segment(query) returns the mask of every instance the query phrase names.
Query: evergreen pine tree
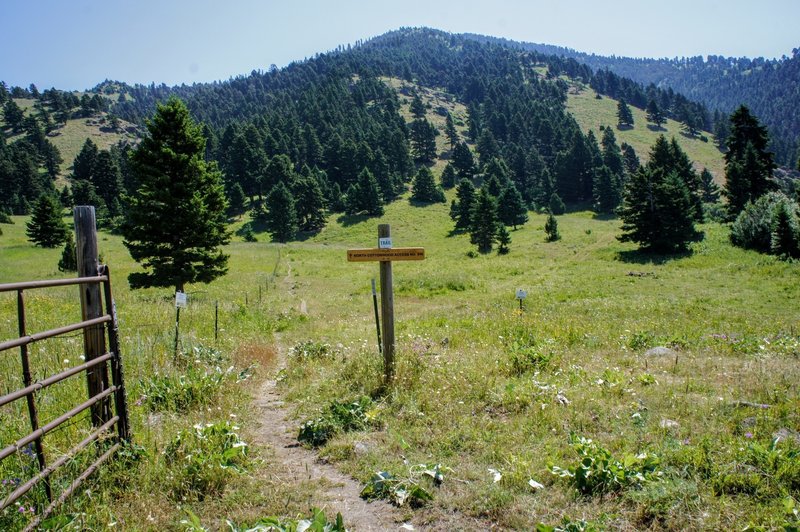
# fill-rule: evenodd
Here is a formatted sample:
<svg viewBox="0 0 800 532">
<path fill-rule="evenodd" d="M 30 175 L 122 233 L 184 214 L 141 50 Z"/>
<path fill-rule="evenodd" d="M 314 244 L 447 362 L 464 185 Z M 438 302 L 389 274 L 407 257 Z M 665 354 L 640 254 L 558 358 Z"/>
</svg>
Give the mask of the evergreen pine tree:
<svg viewBox="0 0 800 532">
<path fill-rule="evenodd" d="M 279 242 L 286 242 L 293 239 L 298 229 L 298 218 L 295 206 L 295 201 L 287 186 L 282 182 L 280 182 L 271 189 L 265 199 L 266 212 L 264 216 L 265 225 L 273 240 Z"/>
<path fill-rule="evenodd" d="M 74 206 L 72 194 L 66 184 L 62 189 L 59 195 L 59 200 L 63 208 L 70 208 Z"/>
<path fill-rule="evenodd" d="M 662 124 L 666 123 L 666 119 L 663 113 L 654 99 L 651 99 L 648 103 L 646 109 L 646 115 L 647 121 L 655 125 L 656 129 L 660 129 Z"/>
<path fill-rule="evenodd" d="M 446 201 L 444 193 L 441 187 L 436 184 L 433 174 L 429 168 L 422 166 L 418 171 L 412 183 L 412 194 L 411 199 L 415 201 L 429 203 L 443 203 Z"/>
<path fill-rule="evenodd" d="M 620 99 L 618 102 L 617 109 L 618 127 L 621 129 L 625 129 L 632 128 L 634 124 L 634 118 L 631 110 L 624 99 Z"/>
<path fill-rule="evenodd" d="M 94 186 L 97 193 L 103 199 L 110 216 L 118 216 L 122 214 L 118 209 L 119 205 L 119 200 L 122 194 L 123 188 L 119 169 L 108 150 L 101 150 L 97 155 L 91 177 L 91 181 Z"/>
<path fill-rule="evenodd" d="M 550 197 L 548 203 L 548 208 L 551 213 L 556 215 L 560 215 L 566 213 L 566 207 L 563 201 L 559 195 L 555 192 L 553 192 Z"/>
<path fill-rule="evenodd" d="M 605 165 L 595 171 L 594 194 L 594 208 L 595 212 L 603 214 L 612 213 L 619 205 L 621 201 L 622 191 L 622 185 L 618 177 Z"/>
<path fill-rule="evenodd" d="M 34 207 L 31 219 L 26 225 L 26 234 L 29 240 L 37 246 L 48 248 L 53 248 L 63 243 L 69 234 L 69 231 L 62 218 L 62 208 L 58 200 L 50 194 L 42 194 L 37 201 Z"/>
<path fill-rule="evenodd" d="M 731 131 L 727 143 L 728 150 L 725 155 L 726 167 L 726 184 L 723 192 L 728 201 L 728 211 L 731 219 L 735 218 L 748 201 L 754 201 L 764 194 L 778 187 L 771 178 L 775 166 L 772 153 L 767 151 L 769 139 L 766 128 L 760 125 L 758 119 L 752 115 L 747 107 L 742 106 L 730 116 Z"/>
<path fill-rule="evenodd" d="M 475 164 L 473 155 L 469 148 L 465 142 L 459 142 L 453 150 L 452 164 L 460 180 L 461 179 L 472 179 L 475 174 Z"/>
<path fill-rule="evenodd" d="M 379 216 L 383 215 L 384 211 L 376 179 L 368 169 L 364 168 L 360 173 L 358 177 L 357 182 L 348 189 L 346 201 L 346 213 L 350 215 L 361 213 L 365 213 L 371 216 Z"/>
<path fill-rule="evenodd" d="M 241 216 L 246 210 L 246 204 L 247 200 L 242 186 L 238 183 L 234 183 L 225 187 L 228 204 L 227 213 L 232 216 Z"/>
<path fill-rule="evenodd" d="M 707 168 L 704 167 L 700 175 L 702 201 L 706 203 L 715 203 L 719 201 L 720 197 L 720 188 L 714 181 L 713 175 L 709 172 Z"/>
<path fill-rule="evenodd" d="M 511 237 L 509 233 L 504 224 L 500 223 L 502 224 L 498 224 L 497 234 L 496 237 L 498 245 L 498 254 L 503 255 L 510 252 L 509 245 L 511 241 Z"/>
<path fill-rule="evenodd" d="M 346 208 L 345 201 L 345 197 L 338 183 L 335 182 L 330 185 L 327 200 L 330 210 L 335 213 L 344 212 Z"/>
<path fill-rule="evenodd" d="M 603 163 L 614 175 L 618 180 L 622 181 L 625 169 L 622 152 L 616 142 L 616 138 L 611 127 L 606 127 L 603 132 L 603 136 L 601 141 L 602 149 L 602 155 Z"/>
<path fill-rule="evenodd" d="M 185 104 L 173 96 L 164 105 L 158 104 L 154 117 L 147 124 L 148 133 L 133 153 L 131 163 L 139 184 L 137 191 L 127 198 L 128 207 L 123 227 L 124 243 L 135 260 L 143 265 L 146 271 L 130 273 L 129 280 L 132 289 L 152 286 L 169 287 L 182 291 L 187 283 L 201 282 L 207 283 L 227 273 L 227 256 L 219 248 L 231 240 L 225 224 L 226 201 L 220 174 L 215 165 L 205 162 L 205 141 L 200 127 L 194 123 Z"/>
<path fill-rule="evenodd" d="M 704 218 L 702 203 L 702 186 L 700 178 L 694 169 L 693 164 L 686 153 L 682 150 L 674 136 L 670 142 L 670 148 L 672 160 L 671 171 L 674 171 L 684 182 L 689 192 L 691 201 L 693 206 L 691 212 L 693 217 L 696 222 L 702 223 Z"/>
<path fill-rule="evenodd" d="M 485 178 L 487 181 L 494 178 L 499 189 L 490 191 L 495 197 L 499 196 L 502 189 L 512 184 L 510 177 L 510 171 L 505 161 L 502 158 L 496 157 L 490 160 L 485 166 L 484 170 Z"/>
<path fill-rule="evenodd" d="M 14 133 L 18 133 L 22 130 L 24 119 L 24 113 L 17 103 L 13 99 L 9 98 L 5 102 L 3 107 L 5 123 L 11 128 Z"/>
<path fill-rule="evenodd" d="M 780 202 L 776 205 L 771 224 L 771 253 L 780 257 L 793 258 L 800 257 L 800 230 L 798 227 L 798 219 L 794 203 L 787 200 Z"/>
<path fill-rule="evenodd" d="M 527 209 L 521 194 L 513 184 L 509 183 L 507 187 L 503 189 L 498 197 L 498 213 L 500 221 L 507 226 L 513 226 L 514 230 L 519 225 L 524 225 L 528 219 Z"/>
<path fill-rule="evenodd" d="M 63 159 L 58 148 L 53 143 L 48 140 L 45 140 L 42 152 L 42 156 L 45 168 L 49 177 L 53 180 L 57 178 L 60 171 L 60 166 L 63 161 Z"/>
<path fill-rule="evenodd" d="M 554 162 L 555 174 L 555 180 L 558 194 L 564 202 L 571 203 L 587 201 L 592 200 L 593 171 L 595 162 L 591 151 L 588 146 L 587 138 L 583 135 L 579 129 L 575 129 L 572 136 L 570 145 L 567 151 L 559 152 Z"/>
<path fill-rule="evenodd" d="M 475 188 L 471 181 L 467 179 L 462 179 L 456 188 L 456 198 L 451 205 L 450 216 L 454 221 L 456 230 L 460 229 L 465 230 L 471 228 L 471 217 L 476 193 Z"/>
<path fill-rule="evenodd" d="M 442 188 L 449 190 L 455 186 L 457 177 L 456 172 L 452 164 L 448 163 L 442 172 L 441 178 L 441 182 Z"/>
<path fill-rule="evenodd" d="M 729 117 L 726 115 L 716 116 L 714 124 L 714 129 L 715 143 L 721 151 L 725 151 L 727 148 L 727 143 L 730 132 L 730 126 Z"/>
<path fill-rule="evenodd" d="M 269 161 L 260 176 L 261 185 L 266 191 L 270 191 L 276 184 L 282 183 L 287 187 L 291 188 L 297 176 L 293 167 L 292 161 L 286 154 L 274 155 Z"/>
<path fill-rule="evenodd" d="M 293 194 L 296 201 L 296 210 L 300 228 L 304 231 L 316 231 L 322 229 L 325 225 L 325 200 L 319 182 L 312 176 L 302 176 L 297 179 L 292 189 Z"/>
<path fill-rule="evenodd" d="M 77 262 L 75 242 L 71 235 L 68 235 L 65 240 L 64 247 L 62 254 L 57 266 L 59 271 L 64 272 L 73 272 L 77 271 Z"/>
<path fill-rule="evenodd" d="M 478 138 L 476 147 L 479 155 L 479 160 L 482 167 L 487 165 L 492 159 L 501 157 L 500 148 L 492 132 L 489 128 L 484 128 Z"/>
<path fill-rule="evenodd" d="M 633 174 L 638 170 L 640 166 L 640 162 L 638 157 L 633 147 L 626 143 L 622 143 L 622 152 L 625 171 L 628 176 Z"/>
<path fill-rule="evenodd" d="M 110 215 L 103 200 L 96 192 L 94 185 L 88 181 L 84 180 L 78 180 L 73 182 L 72 187 L 72 195 L 73 205 L 91 206 L 95 206 L 95 215 L 99 225 L 103 225 L 106 220 Z"/>
<path fill-rule="evenodd" d="M 73 165 L 72 180 L 78 180 L 93 181 L 93 177 L 94 169 L 99 151 L 97 145 L 88 137 L 84 143 L 80 151 L 73 161 Z"/>
<path fill-rule="evenodd" d="M 426 113 L 426 109 L 424 104 L 418 92 L 415 90 L 410 105 L 410 109 L 412 116 L 416 119 L 423 119 Z"/>
<path fill-rule="evenodd" d="M 459 137 L 451 114 L 449 112 L 446 117 L 445 130 L 445 135 L 447 136 L 451 151 L 455 148 L 459 141 Z"/>
<path fill-rule="evenodd" d="M 496 175 L 489 175 L 484 181 L 482 185 L 481 189 L 485 189 L 489 194 L 496 198 L 499 196 L 503 189 L 503 186 L 500 181 Z"/>
<path fill-rule="evenodd" d="M 553 213 L 549 212 L 544 228 L 547 242 L 552 242 L 560 240 L 561 236 L 558 229 L 558 225 L 557 220 Z"/>
<path fill-rule="evenodd" d="M 436 158 L 436 143 L 435 139 L 436 133 L 436 129 L 428 120 L 424 119 L 418 119 L 412 122 L 410 136 L 412 153 L 418 162 L 427 163 L 433 162 Z"/>
<path fill-rule="evenodd" d="M 499 221 L 497 211 L 497 199 L 491 196 L 485 188 L 481 188 L 476 198 L 471 214 L 470 241 L 478 247 L 478 251 L 482 253 L 490 253 L 497 237 Z"/>
<path fill-rule="evenodd" d="M 660 170 L 653 170 L 649 166 L 641 169 L 629 179 L 625 189 L 623 205 L 619 208 L 619 215 L 623 222 L 623 234 L 617 238 L 623 242 L 634 242 L 639 244 L 641 248 L 657 252 L 669 252 L 684 249 L 688 243 L 700 236 L 694 227 L 693 217 L 684 215 L 694 207 L 686 184 L 674 171 L 667 174 Z"/>
</svg>

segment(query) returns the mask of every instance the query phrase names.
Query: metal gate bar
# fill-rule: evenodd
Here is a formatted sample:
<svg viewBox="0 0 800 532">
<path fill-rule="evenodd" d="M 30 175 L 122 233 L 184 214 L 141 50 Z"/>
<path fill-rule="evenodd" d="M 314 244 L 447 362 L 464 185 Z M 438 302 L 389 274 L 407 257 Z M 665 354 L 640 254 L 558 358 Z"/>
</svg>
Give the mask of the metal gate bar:
<svg viewBox="0 0 800 532">
<path fill-rule="evenodd" d="M 76 490 L 98 467 L 114 455 L 123 443 L 130 441 L 130 433 L 123 370 L 119 346 L 118 326 L 108 267 L 100 266 L 97 276 L 53 280 L 0 284 L 0 292 L 16 292 L 19 337 L 0 342 L 0 354 L 18 347 L 23 377 L 23 387 L 0 397 L 0 407 L 24 398 L 27 404 L 31 427 L 30 433 L 0 450 L 0 462 L 34 443 L 39 471 L 0 501 L 1 511 L 25 495 L 38 484 L 43 484 L 49 505 L 28 524 L 26 530 L 33 530 Z M 83 286 L 88 284 L 103 285 L 101 299 L 105 299 L 104 314 L 69 325 L 34 333 L 27 332 L 25 291 L 30 290 L 75 285 Z M 108 351 L 85 352 L 87 358 L 96 353 L 94 357 L 83 363 L 37 381 L 33 382 L 28 348 L 30 344 L 79 330 L 91 335 L 108 335 Z M 87 400 L 40 427 L 35 397 L 42 390 L 75 375 L 83 373 L 88 375 L 96 371 L 101 377 L 101 387 L 92 392 Z M 42 445 L 44 437 L 71 419 L 98 404 L 105 405 L 99 411 L 103 413 L 101 420 L 91 416 L 95 426 L 89 435 L 48 465 Z M 103 435 L 109 433 L 116 426 L 115 444 L 102 448 L 103 454 L 83 471 L 55 500 L 51 491 L 50 476 L 95 442 L 106 439 Z M 112 383 L 108 383 L 106 369 L 110 362 Z M 109 401 L 113 395 L 115 410 L 113 415 Z"/>
</svg>

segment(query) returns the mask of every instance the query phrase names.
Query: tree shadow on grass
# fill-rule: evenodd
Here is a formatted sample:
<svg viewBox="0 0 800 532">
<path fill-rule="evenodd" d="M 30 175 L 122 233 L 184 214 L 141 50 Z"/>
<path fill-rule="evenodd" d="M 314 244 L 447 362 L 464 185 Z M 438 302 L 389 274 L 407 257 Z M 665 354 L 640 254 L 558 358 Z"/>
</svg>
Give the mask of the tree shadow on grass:
<svg viewBox="0 0 800 532">
<path fill-rule="evenodd" d="M 609 221 L 618 219 L 618 215 L 614 213 L 596 213 L 592 216 L 594 220 L 603 221 Z"/>
<path fill-rule="evenodd" d="M 267 231 L 266 223 L 262 220 L 255 219 L 247 222 L 243 224 L 240 228 L 236 230 L 235 234 L 238 236 L 243 237 L 250 231 L 255 234 L 263 233 Z"/>
<path fill-rule="evenodd" d="M 298 230 L 294 237 L 292 241 L 304 242 L 319 234 L 322 228 L 314 230 Z"/>
<path fill-rule="evenodd" d="M 342 214 L 335 220 L 339 223 L 344 227 L 349 227 L 368 220 L 372 216 L 365 214 L 356 214 L 354 215 Z"/>
<path fill-rule="evenodd" d="M 422 201 L 409 198 L 409 205 L 416 207 L 422 208 L 441 203 L 445 203 L 447 202 L 427 201 Z"/>
<path fill-rule="evenodd" d="M 657 132 L 663 132 L 667 131 L 667 129 L 661 126 L 652 124 L 647 124 L 647 128 L 652 131 Z"/>
<path fill-rule="evenodd" d="M 636 250 L 621 251 L 616 254 L 616 259 L 622 262 L 630 264 L 638 264 L 661 265 L 665 264 L 671 261 L 690 257 L 693 253 L 691 249 L 687 249 L 670 253 L 661 253 L 645 249 L 638 249 Z"/>
<path fill-rule="evenodd" d="M 446 236 L 449 238 L 465 234 L 467 234 L 467 230 L 463 228 L 453 228 L 448 232 Z"/>
</svg>

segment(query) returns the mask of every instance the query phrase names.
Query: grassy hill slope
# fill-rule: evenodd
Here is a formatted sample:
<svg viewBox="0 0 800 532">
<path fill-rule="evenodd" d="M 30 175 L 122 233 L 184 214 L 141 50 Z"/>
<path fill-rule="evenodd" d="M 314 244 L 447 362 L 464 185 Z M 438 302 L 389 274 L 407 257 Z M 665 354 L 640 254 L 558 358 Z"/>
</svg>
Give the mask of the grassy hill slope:
<svg viewBox="0 0 800 532">
<path fill-rule="evenodd" d="M 62 187 L 65 183 L 64 179 L 69 175 L 73 161 L 79 152 L 85 141 L 89 138 L 101 149 L 107 149 L 121 141 L 136 142 L 139 135 L 139 128 L 133 124 L 120 120 L 120 125 L 116 130 L 111 128 L 108 122 L 108 113 L 99 113 L 87 118 L 71 118 L 50 133 L 47 138 L 58 148 L 63 160 L 61 165 L 58 186 Z M 33 99 L 14 99 L 26 115 L 35 112 Z M 17 136 L 11 136 L 9 141 L 13 142 Z M 5 125 L 2 120 L 0 124 Z"/>
<path fill-rule="evenodd" d="M 724 156 L 715 145 L 713 136 L 709 133 L 702 133 L 709 138 L 707 142 L 684 135 L 680 123 L 670 119 L 658 130 L 653 130 L 648 123 L 644 111 L 630 106 L 634 116 L 634 127 L 627 130 L 617 129 L 617 100 L 608 97 L 596 98 L 596 92 L 589 87 L 572 86 L 568 94 L 567 109 L 571 112 L 584 131 L 593 130 L 598 139 L 602 138 L 602 133 L 599 129 L 600 125 L 613 127 L 618 143 L 626 142 L 634 148 L 642 163 L 646 163 L 648 154 L 658 135 L 663 134 L 669 139 L 675 137 L 695 165 L 695 169 L 699 172 L 705 167 L 714 175 L 716 183 L 724 183 Z"/>
</svg>

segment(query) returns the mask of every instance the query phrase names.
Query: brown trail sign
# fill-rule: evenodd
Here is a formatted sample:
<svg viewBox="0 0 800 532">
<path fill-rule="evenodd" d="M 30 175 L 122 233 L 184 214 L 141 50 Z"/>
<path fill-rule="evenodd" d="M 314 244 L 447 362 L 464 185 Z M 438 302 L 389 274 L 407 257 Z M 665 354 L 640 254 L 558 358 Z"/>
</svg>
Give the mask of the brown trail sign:
<svg viewBox="0 0 800 532">
<path fill-rule="evenodd" d="M 425 256 L 424 248 L 392 248 L 390 225 L 386 224 L 378 225 L 379 248 L 347 250 L 347 262 L 357 262 L 380 261 L 381 308 L 382 324 L 382 349 L 384 361 L 384 378 L 387 385 L 394 376 L 394 364 L 395 344 L 394 323 L 392 261 L 424 260 Z"/>
</svg>

